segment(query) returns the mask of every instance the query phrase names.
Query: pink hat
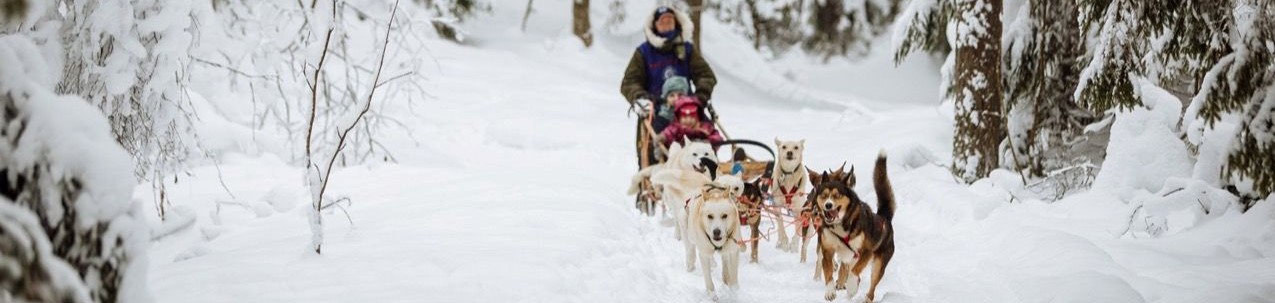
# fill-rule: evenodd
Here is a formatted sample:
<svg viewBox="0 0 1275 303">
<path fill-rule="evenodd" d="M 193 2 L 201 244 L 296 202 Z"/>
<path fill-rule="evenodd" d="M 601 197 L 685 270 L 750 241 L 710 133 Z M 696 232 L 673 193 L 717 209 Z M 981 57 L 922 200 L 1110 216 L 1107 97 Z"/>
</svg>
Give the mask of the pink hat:
<svg viewBox="0 0 1275 303">
<path fill-rule="evenodd" d="M 676 112 L 677 117 L 681 117 L 687 115 L 694 115 L 698 113 L 699 106 L 699 102 L 694 97 L 686 96 L 681 98 L 680 98 L 675 102 L 675 106 Z"/>
</svg>

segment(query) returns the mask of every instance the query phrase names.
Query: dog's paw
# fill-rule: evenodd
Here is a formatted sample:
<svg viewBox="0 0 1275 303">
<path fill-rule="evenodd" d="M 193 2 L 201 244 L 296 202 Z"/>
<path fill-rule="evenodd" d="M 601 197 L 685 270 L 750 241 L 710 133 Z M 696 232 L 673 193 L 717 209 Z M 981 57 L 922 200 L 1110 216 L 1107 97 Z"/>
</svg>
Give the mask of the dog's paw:
<svg viewBox="0 0 1275 303">
<path fill-rule="evenodd" d="M 836 296 L 836 289 L 833 283 L 829 282 L 827 283 L 826 284 L 825 299 L 829 301 L 835 300 Z"/>
<path fill-rule="evenodd" d="M 720 299 L 719 297 L 714 290 L 708 290 L 707 293 L 707 295 L 710 299 L 711 300 L 715 302 L 719 300 Z"/>
</svg>

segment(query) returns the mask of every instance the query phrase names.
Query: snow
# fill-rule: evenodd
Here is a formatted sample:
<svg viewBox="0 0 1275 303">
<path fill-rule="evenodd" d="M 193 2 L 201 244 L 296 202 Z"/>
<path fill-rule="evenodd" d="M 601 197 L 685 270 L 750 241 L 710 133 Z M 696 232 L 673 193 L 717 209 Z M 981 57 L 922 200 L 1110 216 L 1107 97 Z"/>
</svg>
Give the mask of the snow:
<svg viewBox="0 0 1275 303">
<path fill-rule="evenodd" d="M 161 223 L 153 213 L 148 219 L 168 235 L 154 240 L 148 282 L 159 302 L 372 302 L 395 301 L 483 302 L 708 302 L 701 275 L 685 272 L 683 249 L 660 219 L 638 215 L 624 189 L 635 168 L 632 121 L 616 89 L 623 68 L 641 36 L 632 25 L 610 34 L 598 34 L 593 48 L 586 50 L 570 32 L 568 1 L 537 1 L 525 34 L 520 30 L 523 5 L 497 5 L 465 25 L 470 37 L 465 46 L 430 38 L 424 42 L 423 94 L 385 103 L 379 110 L 405 124 L 412 134 L 390 133 L 384 143 L 397 153 L 398 163 L 373 162 L 334 170 L 329 193 L 353 199 L 349 208 L 323 212 L 323 255 L 311 251 L 305 171 L 290 160 L 292 147 L 263 145 L 274 135 L 245 129 L 249 87 L 193 83 L 192 104 L 209 110 L 195 127 L 205 142 L 215 142 L 214 163 L 194 168 L 169 187 L 177 223 Z M 1094 188 L 1053 202 L 1031 195 L 1015 172 L 999 171 L 969 186 L 951 177 L 952 104 L 938 105 L 939 61 L 914 58 L 895 70 L 886 42 L 861 62 L 837 61 L 824 65 L 800 56 L 770 61 L 749 51 L 751 44 L 711 18 L 705 18 L 704 49 L 720 80 L 713 101 L 728 135 L 766 142 L 775 137 L 807 140 L 806 164 L 813 169 L 837 168 L 844 160 L 857 167 L 860 195 L 872 201 L 871 163 L 882 148 L 890 155 L 889 170 L 899 204 L 895 219 L 897 251 L 876 293 L 883 302 L 1187 302 L 1210 301 L 1261 302 L 1275 300 L 1275 206 L 1270 199 L 1241 214 L 1232 198 L 1188 179 L 1192 175 L 1191 158 L 1175 132 L 1181 105 L 1161 90 L 1142 84 L 1140 92 L 1147 105 L 1120 113 L 1115 121 L 1108 160 Z M 813 266 L 762 241 L 759 264 L 740 264 L 740 289 L 722 293 L 724 302 L 823 302 L 823 283 L 812 281 Z M 195 79 L 224 80 L 226 71 L 196 70 Z M 649 12 L 650 6 L 628 3 L 630 21 Z M 150 186 L 139 186 L 134 197 L 148 204 Z M 595 22 L 608 9 L 594 2 Z M 864 300 L 864 286 L 852 302 Z M 1203 211 L 1191 204 L 1206 199 Z"/>
<path fill-rule="evenodd" d="M 1107 150 L 1107 160 L 1095 179 L 1094 189 L 1126 194 L 1139 190 L 1157 192 L 1168 178 L 1189 176 L 1191 171 L 1190 156 L 1183 141 L 1179 139 L 1175 131 L 1181 109 L 1181 102 L 1174 96 L 1144 79 L 1139 79 L 1140 96 L 1147 107 L 1139 107 L 1126 111 L 1119 112 L 1112 127 L 1110 143 Z"/>
</svg>

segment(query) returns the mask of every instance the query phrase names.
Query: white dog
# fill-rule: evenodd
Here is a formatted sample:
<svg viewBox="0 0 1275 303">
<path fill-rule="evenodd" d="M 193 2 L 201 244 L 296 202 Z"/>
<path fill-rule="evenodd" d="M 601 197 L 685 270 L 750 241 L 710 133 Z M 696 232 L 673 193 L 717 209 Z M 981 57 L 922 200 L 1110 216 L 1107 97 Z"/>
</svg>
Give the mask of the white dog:
<svg viewBox="0 0 1275 303">
<path fill-rule="evenodd" d="M 653 186 L 662 188 L 661 201 L 674 215 L 675 226 L 674 237 L 682 241 L 686 225 L 686 214 L 689 202 L 702 188 L 706 184 L 712 181 L 709 175 L 711 166 L 715 166 L 717 162 L 716 153 L 708 143 L 698 142 L 690 142 L 684 147 L 677 143 L 673 143 L 669 149 L 669 157 L 667 161 L 658 165 L 653 165 L 637 173 L 632 179 L 629 194 L 636 194 L 643 181 L 650 179 Z"/>
<path fill-rule="evenodd" d="M 722 182 L 713 182 L 706 185 L 697 198 L 693 199 L 689 213 L 689 219 L 685 237 L 688 248 L 687 254 L 688 264 L 698 255 L 707 291 L 716 300 L 715 288 L 711 276 L 715 253 L 720 256 L 722 267 L 722 282 L 728 287 L 734 289 L 738 288 L 738 271 L 741 246 L 739 239 L 740 227 L 736 202 L 729 185 Z M 739 181 L 738 177 L 733 180 Z"/>
</svg>

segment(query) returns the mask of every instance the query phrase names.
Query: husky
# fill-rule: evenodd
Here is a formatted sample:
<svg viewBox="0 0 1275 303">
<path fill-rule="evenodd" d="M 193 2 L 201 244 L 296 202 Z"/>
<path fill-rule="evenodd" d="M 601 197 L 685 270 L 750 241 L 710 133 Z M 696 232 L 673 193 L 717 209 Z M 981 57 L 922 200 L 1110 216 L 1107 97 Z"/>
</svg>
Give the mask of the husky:
<svg viewBox="0 0 1275 303">
<path fill-rule="evenodd" d="M 686 206 L 691 198 L 699 192 L 703 185 L 712 181 L 709 174 L 716 172 L 717 157 L 715 152 L 708 143 L 693 141 L 683 146 L 679 143 L 673 143 L 669 149 L 669 157 L 666 162 L 648 167 L 640 171 L 632 177 L 629 191 L 630 195 L 636 194 L 640 189 L 641 183 L 649 179 L 652 185 L 661 190 L 661 201 L 674 215 L 674 238 L 681 241 L 685 230 L 686 214 Z"/>
<path fill-rule="evenodd" d="M 853 297 L 857 292 L 860 284 L 859 275 L 870 262 L 873 266 L 873 275 L 867 295 L 867 303 L 875 300 L 875 290 L 895 250 L 892 220 L 896 207 L 894 195 L 886 172 L 886 156 L 883 150 L 876 160 L 872 179 L 877 195 L 877 210 L 874 214 L 869 207 L 853 190 L 853 173 L 838 172 L 817 174 L 809 172 L 813 190 L 810 201 L 821 221 L 818 243 L 820 251 L 818 268 L 822 269 L 826 289 L 825 300 L 835 300 L 837 290 L 845 289 L 851 284 L 846 296 Z M 833 271 L 839 269 L 838 277 L 834 284 L 832 276 Z"/>
<path fill-rule="evenodd" d="M 692 199 L 688 209 L 688 223 L 685 236 L 687 248 L 688 271 L 694 271 L 693 260 L 698 256 L 708 294 L 716 300 L 715 287 L 711 277 L 715 253 L 720 256 L 722 267 L 722 283 L 734 290 L 738 288 L 738 272 L 740 253 L 738 209 L 736 205 L 737 196 L 733 198 L 729 183 L 723 182 L 712 182 L 705 185 L 698 195 Z"/>
<path fill-rule="evenodd" d="M 783 141 L 776 138 L 775 143 L 779 150 L 774 169 L 770 178 L 773 182 L 768 190 L 773 202 L 780 207 L 790 210 L 792 214 L 800 214 L 805 203 L 806 198 L 806 170 L 803 164 L 804 139 L 795 141 Z M 796 240 L 790 240 L 784 225 L 784 220 L 780 219 L 780 215 L 776 212 L 778 235 L 778 241 L 775 247 L 783 251 L 795 252 L 798 244 Z M 803 226 L 799 224 L 796 228 L 794 236 L 810 234 L 808 230 L 809 226 Z M 803 237 L 801 262 L 805 262 L 805 249 L 810 237 Z"/>
<path fill-rule="evenodd" d="M 746 225 L 750 227 L 750 239 L 743 243 L 746 247 L 751 245 L 749 263 L 758 263 L 758 242 L 760 239 L 760 222 L 762 209 L 764 200 L 759 179 L 752 182 L 744 183 L 744 187 L 741 193 L 737 199 L 738 203 L 740 224 L 742 226 Z"/>
</svg>

